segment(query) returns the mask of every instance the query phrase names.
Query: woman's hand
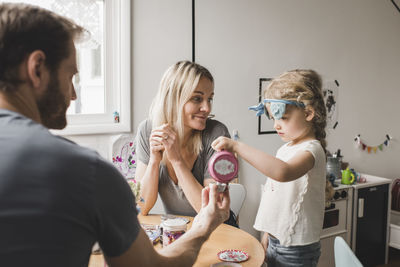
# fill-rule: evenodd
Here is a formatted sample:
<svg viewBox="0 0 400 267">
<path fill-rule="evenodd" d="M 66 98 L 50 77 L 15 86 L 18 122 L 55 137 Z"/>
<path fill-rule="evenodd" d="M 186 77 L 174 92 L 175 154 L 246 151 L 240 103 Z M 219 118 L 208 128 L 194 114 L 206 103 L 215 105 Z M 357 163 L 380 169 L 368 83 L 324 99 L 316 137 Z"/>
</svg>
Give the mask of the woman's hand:
<svg viewBox="0 0 400 267">
<path fill-rule="evenodd" d="M 163 129 L 163 131 L 166 136 L 167 137 L 163 139 L 162 143 L 165 149 L 165 152 L 169 161 L 172 163 L 176 162 L 180 162 L 183 160 L 182 157 L 180 144 L 177 133 L 168 125 L 164 125 L 166 126 Z"/>
<path fill-rule="evenodd" d="M 236 152 L 236 150 L 235 150 L 237 142 L 229 138 L 224 136 L 221 136 L 219 137 L 213 141 L 211 145 L 213 149 L 217 151 L 226 150 L 233 152 Z"/>
<path fill-rule="evenodd" d="M 151 132 L 156 136 L 157 143 L 158 141 L 161 148 L 162 147 L 163 151 L 165 152 L 168 159 L 171 163 L 179 161 L 182 161 L 182 158 L 180 150 L 180 146 L 177 133 L 167 124 L 161 125 L 163 126 L 158 127 Z"/>
<path fill-rule="evenodd" d="M 163 152 L 165 148 L 164 147 L 162 143 L 162 142 L 165 137 L 165 136 L 161 130 L 163 126 L 161 126 L 152 130 L 149 140 L 150 148 L 150 161 L 154 162 L 155 163 L 159 163 L 162 159 Z"/>
</svg>

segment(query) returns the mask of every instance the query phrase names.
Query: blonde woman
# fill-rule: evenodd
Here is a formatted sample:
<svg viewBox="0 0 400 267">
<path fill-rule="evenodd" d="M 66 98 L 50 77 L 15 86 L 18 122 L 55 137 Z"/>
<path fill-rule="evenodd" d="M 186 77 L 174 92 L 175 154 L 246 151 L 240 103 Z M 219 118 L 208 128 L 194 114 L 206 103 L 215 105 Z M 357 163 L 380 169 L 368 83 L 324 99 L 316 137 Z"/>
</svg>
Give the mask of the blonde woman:
<svg viewBox="0 0 400 267">
<path fill-rule="evenodd" d="M 210 72 L 201 65 L 188 61 L 180 61 L 168 68 L 164 74 L 158 91 L 150 108 L 149 118 L 139 124 L 136 142 L 138 160 L 135 178 L 141 182 L 141 197 L 145 200 L 140 212 L 146 216 L 155 203 L 159 194 L 162 200 L 165 210 L 169 214 L 195 216 L 201 208 L 201 190 L 213 180 L 207 169 L 207 163 L 214 153 L 211 144 L 219 135 L 229 137 L 229 132 L 226 126 L 220 122 L 209 118 L 214 94 L 214 80 Z M 232 211 L 231 218 L 226 222 L 236 226 Z"/>
</svg>

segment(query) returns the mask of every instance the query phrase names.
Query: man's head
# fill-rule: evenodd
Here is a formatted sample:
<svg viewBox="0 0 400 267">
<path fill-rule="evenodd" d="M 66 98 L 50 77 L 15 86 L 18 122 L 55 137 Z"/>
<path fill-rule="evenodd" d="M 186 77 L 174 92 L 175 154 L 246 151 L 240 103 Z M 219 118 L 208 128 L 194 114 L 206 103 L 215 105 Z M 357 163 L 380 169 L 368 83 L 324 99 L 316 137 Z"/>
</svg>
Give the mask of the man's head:
<svg viewBox="0 0 400 267">
<path fill-rule="evenodd" d="M 39 79 L 42 87 L 46 81 L 43 91 L 35 95 L 35 100 L 37 104 L 42 123 L 49 128 L 61 129 L 66 126 L 65 113 L 71 99 L 76 98 L 71 79 L 76 72 L 75 48 L 72 42 L 82 35 L 84 29 L 71 21 L 50 11 L 30 5 L 5 3 L 0 5 L 0 91 L 12 95 L 23 83 L 35 87 L 35 77 Z M 42 77 L 48 75 L 47 80 Z M 65 70 L 71 70 L 67 74 Z M 26 75 L 23 74 L 26 69 Z"/>
</svg>

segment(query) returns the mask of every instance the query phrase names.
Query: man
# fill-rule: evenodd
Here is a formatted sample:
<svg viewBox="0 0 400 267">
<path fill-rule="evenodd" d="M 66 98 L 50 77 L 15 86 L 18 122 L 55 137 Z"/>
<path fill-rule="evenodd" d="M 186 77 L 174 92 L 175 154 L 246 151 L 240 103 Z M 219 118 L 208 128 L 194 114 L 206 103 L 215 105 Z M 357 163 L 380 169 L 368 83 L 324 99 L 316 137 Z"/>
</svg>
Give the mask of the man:
<svg viewBox="0 0 400 267">
<path fill-rule="evenodd" d="M 0 266 L 87 266 L 93 244 L 98 241 L 110 266 L 192 266 L 202 244 L 216 227 L 229 217 L 229 193 L 218 194 L 214 185 L 202 191 L 202 208 L 196 217 L 190 230 L 178 240 L 157 253 L 138 223 L 134 197 L 125 180 L 115 168 L 93 151 L 81 147 L 63 138 L 52 135 L 47 128 L 60 129 L 66 127 L 66 112 L 71 100 L 77 99 L 72 79 L 77 70 L 74 41 L 81 36 L 84 29 L 70 21 L 47 10 L 27 5 L 0 3 Z"/>
</svg>

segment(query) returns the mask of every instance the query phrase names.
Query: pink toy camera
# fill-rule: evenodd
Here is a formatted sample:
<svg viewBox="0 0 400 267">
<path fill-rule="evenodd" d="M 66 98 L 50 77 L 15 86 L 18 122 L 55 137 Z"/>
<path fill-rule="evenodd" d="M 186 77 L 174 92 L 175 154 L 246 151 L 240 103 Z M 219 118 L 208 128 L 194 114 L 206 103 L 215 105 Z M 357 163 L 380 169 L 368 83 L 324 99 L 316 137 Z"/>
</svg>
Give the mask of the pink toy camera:
<svg viewBox="0 0 400 267">
<path fill-rule="evenodd" d="M 218 191 L 221 192 L 225 191 L 227 184 L 233 179 L 237 176 L 238 170 L 238 161 L 236 157 L 230 152 L 224 150 L 214 154 L 208 163 L 208 169 L 211 176 L 217 181 Z"/>
</svg>

